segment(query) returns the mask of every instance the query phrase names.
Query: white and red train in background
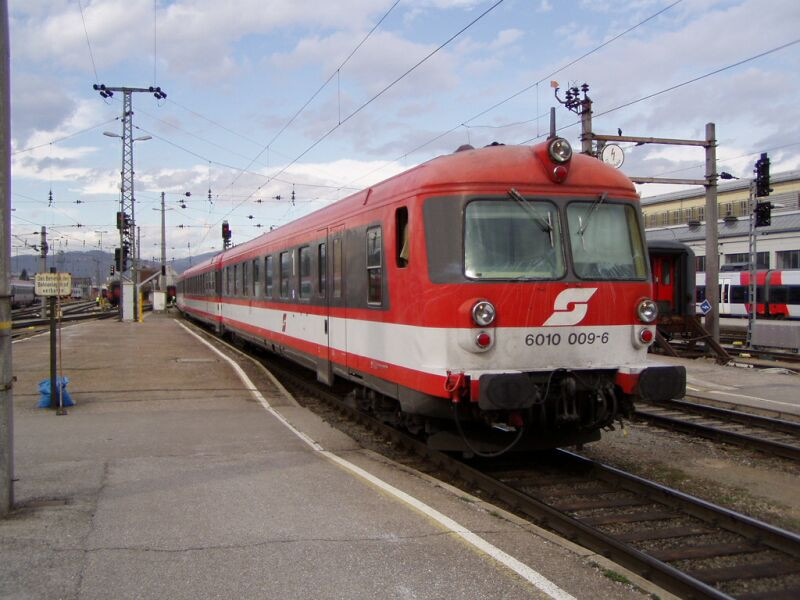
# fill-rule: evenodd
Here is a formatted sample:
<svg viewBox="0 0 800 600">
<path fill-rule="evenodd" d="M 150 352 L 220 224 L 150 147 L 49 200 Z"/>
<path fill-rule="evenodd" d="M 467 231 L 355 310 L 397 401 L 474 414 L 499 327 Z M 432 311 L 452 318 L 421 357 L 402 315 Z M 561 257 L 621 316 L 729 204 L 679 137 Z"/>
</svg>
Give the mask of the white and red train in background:
<svg viewBox="0 0 800 600">
<path fill-rule="evenodd" d="M 349 382 L 355 403 L 381 417 L 426 435 L 431 447 L 487 454 L 506 450 L 557 447 L 600 439 L 600 430 L 629 414 L 636 398 L 659 399 L 684 395 L 685 369 L 648 363 L 647 350 L 654 338 L 656 313 L 638 198 L 633 185 L 623 174 L 593 158 L 574 154 L 567 141 L 555 138 L 533 147 L 494 145 L 480 149 L 467 148 L 432 160 L 220 254 L 182 273 L 177 285 L 177 305 L 186 316 L 208 323 L 219 333 L 233 334 L 313 369 L 322 383 Z"/>
<path fill-rule="evenodd" d="M 756 285 L 757 315 L 768 318 L 800 318 L 800 270 L 762 270 L 756 272 Z M 751 309 L 749 285 L 751 276 L 749 271 L 720 271 L 719 276 L 719 312 L 720 316 L 742 317 L 747 316 Z M 696 297 L 698 309 L 705 298 L 705 272 L 696 273 Z"/>
</svg>

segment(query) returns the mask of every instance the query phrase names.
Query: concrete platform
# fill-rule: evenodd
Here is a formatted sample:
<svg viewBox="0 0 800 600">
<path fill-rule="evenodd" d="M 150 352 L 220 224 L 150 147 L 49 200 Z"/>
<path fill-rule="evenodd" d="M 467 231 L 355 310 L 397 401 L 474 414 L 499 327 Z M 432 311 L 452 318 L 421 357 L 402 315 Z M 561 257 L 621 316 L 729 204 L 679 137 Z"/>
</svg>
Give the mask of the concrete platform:
<svg viewBox="0 0 800 600">
<path fill-rule="evenodd" d="M 650 355 L 650 360 L 661 363 L 684 365 L 687 370 L 687 395 L 703 398 L 719 405 L 734 408 L 750 409 L 760 414 L 781 418 L 800 419 L 800 375 L 792 369 L 795 365 L 777 363 L 774 367 L 757 367 L 743 359 L 734 357 L 734 364 L 723 366 L 717 364 L 713 358 L 684 359 L 660 355 L 656 356 Z"/>
<path fill-rule="evenodd" d="M 598 564 L 624 574 L 624 570 L 465 494 L 368 452 L 283 395 L 259 366 L 227 349 L 266 401 L 261 403 L 233 367 L 168 315 L 149 315 L 142 324 L 111 321 L 84 323 L 63 329 L 63 366 L 75 404 L 64 417 L 37 407 L 37 383 L 48 376 L 48 336 L 14 343 L 15 511 L 0 522 L 0 597 L 5 598 L 556 598 L 641 598 L 647 596 L 602 574 Z M 471 534 L 457 532 L 437 515 L 443 515 Z M 401 490 L 420 503 L 414 506 L 391 490 Z M 516 571 L 507 566 L 506 554 L 521 562 Z M 309 437 L 304 440 L 286 426 L 284 420 Z M 662 599 L 671 595 L 641 582 Z M 469 535 L 487 543 L 480 550 Z M 486 548 L 499 550 L 491 559 Z"/>
</svg>

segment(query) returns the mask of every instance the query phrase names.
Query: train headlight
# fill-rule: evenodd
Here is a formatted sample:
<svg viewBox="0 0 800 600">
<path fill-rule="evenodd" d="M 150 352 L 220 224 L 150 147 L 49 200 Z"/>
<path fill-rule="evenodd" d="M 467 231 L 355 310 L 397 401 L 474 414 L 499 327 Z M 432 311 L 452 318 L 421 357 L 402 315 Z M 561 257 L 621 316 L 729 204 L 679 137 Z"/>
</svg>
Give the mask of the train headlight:
<svg viewBox="0 0 800 600">
<path fill-rule="evenodd" d="M 652 299 L 644 299 L 638 304 L 637 313 L 640 320 L 645 323 L 652 323 L 657 318 L 657 305 Z"/>
<path fill-rule="evenodd" d="M 496 317 L 496 310 L 494 306 L 491 302 L 484 300 L 478 302 L 473 306 L 472 315 L 474 322 L 480 327 L 486 327 L 492 324 Z"/>
<path fill-rule="evenodd" d="M 554 162 L 562 164 L 568 162 L 572 157 L 572 148 L 568 141 L 562 138 L 555 138 L 550 143 L 548 148 L 550 157 Z"/>
</svg>

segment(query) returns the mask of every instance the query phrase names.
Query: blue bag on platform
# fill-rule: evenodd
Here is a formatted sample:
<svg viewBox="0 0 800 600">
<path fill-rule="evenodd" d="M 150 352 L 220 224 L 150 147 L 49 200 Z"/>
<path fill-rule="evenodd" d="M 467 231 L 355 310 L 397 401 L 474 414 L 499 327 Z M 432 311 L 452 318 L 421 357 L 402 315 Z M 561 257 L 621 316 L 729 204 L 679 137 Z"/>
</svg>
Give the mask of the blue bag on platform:
<svg viewBox="0 0 800 600">
<path fill-rule="evenodd" d="M 39 391 L 41 395 L 40 400 L 38 404 L 38 408 L 51 408 L 51 382 L 49 378 L 39 382 Z M 74 405 L 74 402 L 66 389 L 69 379 L 66 377 L 56 377 L 56 385 L 61 391 L 62 406 L 66 407 Z M 54 406 L 58 408 L 58 396 L 56 396 Z"/>
</svg>

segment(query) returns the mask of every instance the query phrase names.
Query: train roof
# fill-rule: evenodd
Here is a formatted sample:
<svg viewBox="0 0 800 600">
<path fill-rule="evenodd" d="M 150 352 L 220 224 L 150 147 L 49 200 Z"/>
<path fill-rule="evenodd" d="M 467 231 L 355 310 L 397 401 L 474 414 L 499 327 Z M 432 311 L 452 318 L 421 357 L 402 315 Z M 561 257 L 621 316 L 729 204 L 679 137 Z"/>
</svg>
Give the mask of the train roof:
<svg viewBox="0 0 800 600">
<path fill-rule="evenodd" d="M 223 252 L 185 271 L 183 277 L 208 270 L 215 262 L 235 260 L 266 241 L 284 239 L 305 231 L 342 223 L 361 212 L 401 198 L 423 193 L 428 194 L 439 192 L 457 194 L 463 191 L 477 191 L 496 192 L 513 186 L 523 193 L 532 194 L 552 195 L 556 188 L 558 195 L 577 195 L 593 193 L 600 189 L 612 196 L 639 199 L 632 182 L 621 172 L 592 157 L 575 153 L 570 162 L 568 175 L 562 184 L 554 184 L 550 177 L 551 164 L 541 158 L 546 155 L 546 143 L 533 146 L 493 145 L 478 149 L 470 148 L 434 158 L 291 222 Z"/>
</svg>

